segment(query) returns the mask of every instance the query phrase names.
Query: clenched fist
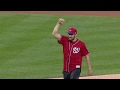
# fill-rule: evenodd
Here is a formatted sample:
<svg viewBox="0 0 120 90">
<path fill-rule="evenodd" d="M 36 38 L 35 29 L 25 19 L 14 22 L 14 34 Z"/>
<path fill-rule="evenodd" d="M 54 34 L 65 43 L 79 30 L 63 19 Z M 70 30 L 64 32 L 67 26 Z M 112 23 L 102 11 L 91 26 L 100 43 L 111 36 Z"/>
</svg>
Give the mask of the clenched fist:
<svg viewBox="0 0 120 90">
<path fill-rule="evenodd" d="M 61 26 L 65 21 L 65 20 L 61 18 L 59 18 L 58 22 Z"/>
</svg>

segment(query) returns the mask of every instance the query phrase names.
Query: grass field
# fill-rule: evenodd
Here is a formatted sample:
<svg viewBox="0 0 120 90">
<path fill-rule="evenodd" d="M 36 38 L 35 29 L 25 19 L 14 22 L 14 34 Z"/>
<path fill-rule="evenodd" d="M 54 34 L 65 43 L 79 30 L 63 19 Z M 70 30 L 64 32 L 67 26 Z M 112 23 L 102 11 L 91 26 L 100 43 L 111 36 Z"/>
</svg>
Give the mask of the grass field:
<svg viewBox="0 0 120 90">
<path fill-rule="evenodd" d="M 3 79 L 36 79 L 40 79 L 58 77 L 62 77 L 62 69 L 63 65 L 62 60 L 63 62 L 62 46 L 58 44 L 56 40 L 52 35 L 52 31 L 57 22 L 58 18 L 62 17 L 66 20 L 65 24 L 61 26 L 59 32 L 64 35 L 67 35 L 67 31 L 69 27 L 75 27 L 78 31 L 78 38 L 85 42 L 91 54 L 90 55 L 93 71 L 93 75 L 115 74 L 119 74 L 120 72 L 120 18 L 116 17 L 90 16 L 71 16 L 57 15 L 53 15 L 21 14 L 2 14 L 1 12 L 0 17 L 0 78 Z M 87 74 L 87 67 L 84 57 L 83 59 L 83 65 L 82 69 L 81 76 L 86 76 Z"/>
</svg>

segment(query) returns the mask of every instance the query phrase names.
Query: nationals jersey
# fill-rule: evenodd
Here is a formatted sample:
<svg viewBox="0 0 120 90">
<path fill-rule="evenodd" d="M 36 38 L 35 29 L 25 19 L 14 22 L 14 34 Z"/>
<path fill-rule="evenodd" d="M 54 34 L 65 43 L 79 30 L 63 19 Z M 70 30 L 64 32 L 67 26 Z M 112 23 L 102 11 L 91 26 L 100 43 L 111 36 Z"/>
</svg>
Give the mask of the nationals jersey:
<svg viewBox="0 0 120 90">
<path fill-rule="evenodd" d="M 81 68 L 82 66 L 82 57 L 88 55 L 89 53 L 89 52 L 86 47 L 84 43 L 81 41 L 77 39 L 75 42 L 71 42 L 69 41 L 67 36 L 62 36 L 60 40 L 57 42 L 60 44 L 62 44 L 63 48 L 64 62 L 63 69 L 65 70 L 63 71 L 70 72 L 73 70 L 77 68 Z"/>
</svg>

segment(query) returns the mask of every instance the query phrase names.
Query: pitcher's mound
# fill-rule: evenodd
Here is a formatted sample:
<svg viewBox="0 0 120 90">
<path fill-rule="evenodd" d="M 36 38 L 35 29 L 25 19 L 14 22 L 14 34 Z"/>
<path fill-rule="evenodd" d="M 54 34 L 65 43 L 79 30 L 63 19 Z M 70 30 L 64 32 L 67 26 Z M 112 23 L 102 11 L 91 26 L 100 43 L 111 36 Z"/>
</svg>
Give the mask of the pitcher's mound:
<svg viewBox="0 0 120 90">
<path fill-rule="evenodd" d="M 120 79 L 120 74 L 109 74 L 107 75 L 103 75 L 91 76 L 82 76 L 78 79 Z M 62 78 L 50 78 L 53 79 L 64 79 Z"/>
<path fill-rule="evenodd" d="M 93 76 L 88 76 L 80 77 L 80 79 L 120 79 L 120 74 L 111 74 L 107 75 L 103 75 Z"/>
</svg>

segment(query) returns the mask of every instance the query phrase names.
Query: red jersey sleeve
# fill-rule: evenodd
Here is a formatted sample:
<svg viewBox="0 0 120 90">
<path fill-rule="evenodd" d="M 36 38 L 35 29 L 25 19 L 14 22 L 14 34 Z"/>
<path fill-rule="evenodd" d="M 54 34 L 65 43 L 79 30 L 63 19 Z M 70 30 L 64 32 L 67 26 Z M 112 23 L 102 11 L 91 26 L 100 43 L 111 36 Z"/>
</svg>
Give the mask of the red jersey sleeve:
<svg viewBox="0 0 120 90">
<path fill-rule="evenodd" d="M 86 43 L 82 43 L 82 49 L 81 47 L 82 55 L 83 56 L 85 56 L 89 54 L 90 53 L 87 48 L 85 44 Z"/>
<path fill-rule="evenodd" d="M 62 36 L 60 40 L 58 40 L 58 42 L 59 44 L 63 44 L 67 39 L 67 37 L 66 36 Z"/>
</svg>

